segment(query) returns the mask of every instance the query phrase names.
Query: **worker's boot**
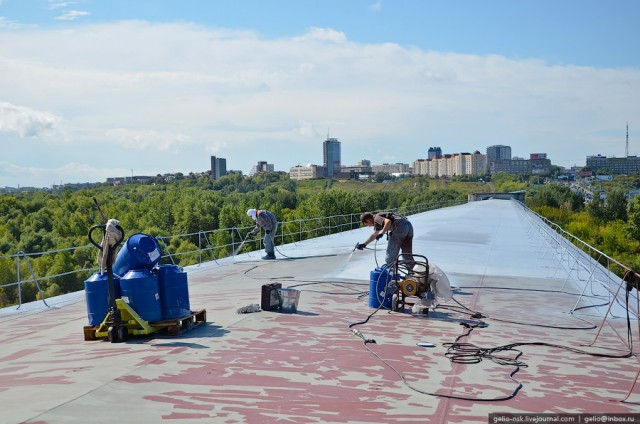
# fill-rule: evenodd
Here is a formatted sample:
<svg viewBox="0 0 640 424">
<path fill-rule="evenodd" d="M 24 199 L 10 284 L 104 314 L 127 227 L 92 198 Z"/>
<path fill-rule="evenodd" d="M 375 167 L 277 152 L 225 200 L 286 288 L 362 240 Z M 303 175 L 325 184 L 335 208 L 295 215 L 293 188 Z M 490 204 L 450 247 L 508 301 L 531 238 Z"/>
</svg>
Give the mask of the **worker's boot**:
<svg viewBox="0 0 640 424">
<path fill-rule="evenodd" d="M 274 253 L 267 253 L 267 255 L 263 256 L 262 259 L 265 260 L 272 260 L 276 259 L 276 258 Z"/>
</svg>

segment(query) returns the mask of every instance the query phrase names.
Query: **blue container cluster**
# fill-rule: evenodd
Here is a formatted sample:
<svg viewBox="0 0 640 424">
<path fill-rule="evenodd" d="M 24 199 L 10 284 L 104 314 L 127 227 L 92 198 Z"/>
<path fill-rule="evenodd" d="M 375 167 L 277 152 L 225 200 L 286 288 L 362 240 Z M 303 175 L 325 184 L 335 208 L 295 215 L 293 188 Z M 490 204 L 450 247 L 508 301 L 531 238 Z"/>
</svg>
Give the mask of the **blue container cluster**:
<svg viewBox="0 0 640 424">
<path fill-rule="evenodd" d="M 178 318 L 190 315 L 190 310 L 187 275 L 182 268 L 176 265 L 156 265 L 161 257 L 161 249 L 155 237 L 140 233 L 131 235 L 118 254 L 113 269 L 116 298 L 121 298 L 136 311 L 141 318 L 149 322 Z M 99 325 L 104 319 L 109 308 L 109 299 L 107 275 L 95 273 L 85 283 L 85 288 L 89 321 L 89 325 Z"/>
</svg>

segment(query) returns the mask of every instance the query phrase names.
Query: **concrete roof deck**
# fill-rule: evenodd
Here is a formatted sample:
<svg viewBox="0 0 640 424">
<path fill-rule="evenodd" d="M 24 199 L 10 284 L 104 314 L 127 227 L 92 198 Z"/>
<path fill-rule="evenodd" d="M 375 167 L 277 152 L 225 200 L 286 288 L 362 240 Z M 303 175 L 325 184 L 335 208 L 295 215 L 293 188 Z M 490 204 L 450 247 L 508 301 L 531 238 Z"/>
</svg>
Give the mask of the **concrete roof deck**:
<svg viewBox="0 0 640 424">
<path fill-rule="evenodd" d="M 640 387 L 622 403 L 640 367 L 637 358 L 604 358 L 573 352 L 562 347 L 620 356 L 628 352 L 626 307 L 618 301 L 591 347 L 610 300 L 607 289 L 595 281 L 582 281 L 546 254 L 550 252 L 530 215 L 517 202 L 494 199 L 413 215 L 414 252 L 425 256 L 444 271 L 454 288 L 454 298 L 425 316 L 379 310 L 368 307 L 369 274 L 384 257 L 384 238 L 376 250 L 353 251 L 353 245 L 369 236 L 369 227 L 278 247 L 278 261 L 260 261 L 261 251 L 187 268 L 191 308 L 207 310 L 207 323 L 177 336 L 158 335 L 134 338 L 124 343 L 83 340 L 83 326 L 88 325 L 83 291 L 52 300 L 48 309 L 40 302 L 0 311 L 0 423 L 110 423 L 115 422 L 170 423 L 391 423 L 396 422 L 487 423 L 489 413 L 640 413 Z M 261 312 L 237 315 L 237 308 L 260 301 L 261 285 L 273 282 L 301 290 L 298 313 Z M 485 348 L 483 357 L 468 357 L 469 363 L 451 362 L 449 346 L 456 341 Z M 348 326 L 368 320 L 355 328 L 377 343 L 366 344 L 352 333 Z M 631 315 L 635 352 L 638 348 L 638 320 Z M 435 347 L 417 347 L 418 342 L 434 343 Z M 541 341 L 558 347 L 530 345 Z"/>
</svg>

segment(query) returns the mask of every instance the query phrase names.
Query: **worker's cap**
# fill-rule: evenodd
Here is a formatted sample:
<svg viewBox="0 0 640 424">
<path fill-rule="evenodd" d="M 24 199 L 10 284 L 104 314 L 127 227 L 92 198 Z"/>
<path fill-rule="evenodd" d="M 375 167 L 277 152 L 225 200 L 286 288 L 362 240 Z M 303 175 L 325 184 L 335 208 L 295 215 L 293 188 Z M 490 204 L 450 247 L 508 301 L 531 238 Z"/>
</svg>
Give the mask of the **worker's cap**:
<svg viewBox="0 0 640 424">
<path fill-rule="evenodd" d="M 247 211 L 247 216 L 251 217 L 255 222 L 256 218 L 256 209 L 250 209 L 248 210 Z"/>
</svg>

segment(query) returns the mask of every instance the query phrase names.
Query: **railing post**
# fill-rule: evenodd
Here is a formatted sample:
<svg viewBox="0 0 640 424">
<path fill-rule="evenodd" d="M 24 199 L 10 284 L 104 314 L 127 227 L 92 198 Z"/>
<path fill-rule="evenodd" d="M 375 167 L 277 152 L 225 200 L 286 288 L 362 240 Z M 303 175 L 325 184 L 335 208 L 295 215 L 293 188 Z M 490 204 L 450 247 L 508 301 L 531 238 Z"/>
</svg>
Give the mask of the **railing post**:
<svg viewBox="0 0 640 424">
<path fill-rule="evenodd" d="M 231 239 L 232 253 L 235 258 L 236 253 L 235 240 L 235 235 L 236 227 L 232 227 L 231 230 L 231 235 L 232 241 Z"/>
<path fill-rule="evenodd" d="M 21 288 L 20 267 L 20 255 L 19 257 L 20 251 L 16 257 L 17 278 L 18 287 L 18 291 L 19 303 L 17 308 L 15 309 L 19 309 L 22 303 Z"/>
<path fill-rule="evenodd" d="M 199 230 L 198 235 L 198 242 L 199 242 L 198 246 L 199 258 L 198 265 L 201 265 L 202 263 L 202 245 L 201 240 L 202 230 Z"/>
<path fill-rule="evenodd" d="M 15 309 L 19 309 L 22 303 L 21 294 L 21 283 L 19 273 L 19 266 L 20 256 L 24 257 L 24 258 L 31 273 L 33 280 L 35 283 L 39 293 L 45 306 L 50 307 L 46 302 L 45 297 L 40 287 L 38 280 L 26 254 L 21 250 L 17 255 L 18 282 L 19 292 L 19 306 Z"/>
</svg>

